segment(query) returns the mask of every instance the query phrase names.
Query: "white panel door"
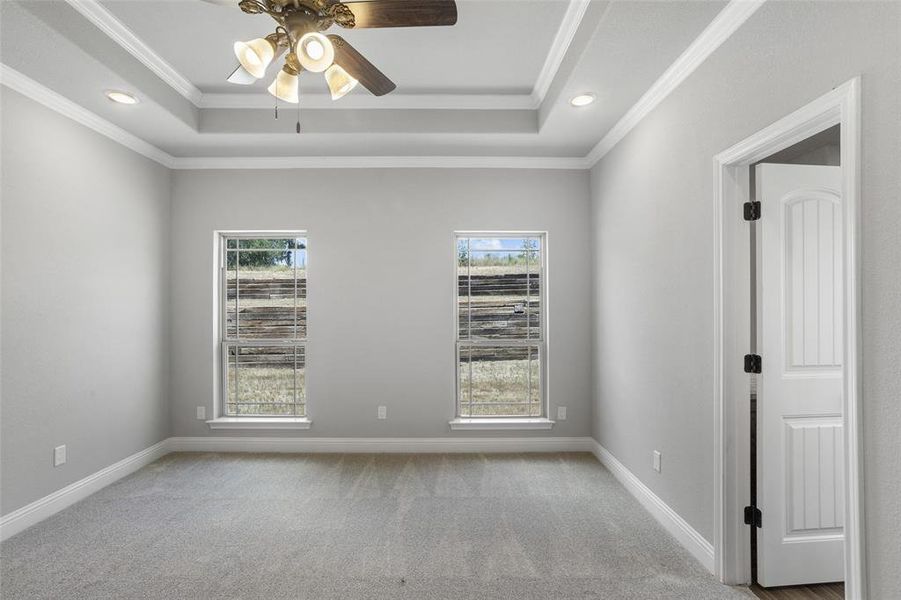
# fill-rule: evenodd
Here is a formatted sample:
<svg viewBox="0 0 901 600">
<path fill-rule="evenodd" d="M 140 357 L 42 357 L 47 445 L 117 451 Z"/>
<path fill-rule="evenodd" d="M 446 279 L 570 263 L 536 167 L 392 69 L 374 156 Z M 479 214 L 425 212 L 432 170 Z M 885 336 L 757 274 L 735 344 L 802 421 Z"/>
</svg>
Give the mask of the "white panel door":
<svg viewBox="0 0 901 600">
<path fill-rule="evenodd" d="M 760 244 L 758 278 L 760 293 L 759 349 L 763 359 L 758 388 L 758 504 L 764 516 L 758 538 L 758 581 L 764 587 L 837 581 L 843 581 L 843 502 L 842 387 L 842 294 L 841 167 L 766 164 L 757 166 L 757 188 L 763 214 L 757 226 Z"/>
</svg>

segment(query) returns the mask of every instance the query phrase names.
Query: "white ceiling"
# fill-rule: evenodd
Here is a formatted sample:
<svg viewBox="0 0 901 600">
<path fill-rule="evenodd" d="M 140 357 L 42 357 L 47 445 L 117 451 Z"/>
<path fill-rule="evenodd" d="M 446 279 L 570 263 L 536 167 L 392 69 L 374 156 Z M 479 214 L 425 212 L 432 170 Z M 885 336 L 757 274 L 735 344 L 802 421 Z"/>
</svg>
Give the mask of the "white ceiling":
<svg viewBox="0 0 901 600">
<path fill-rule="evenodd" d="M 399 93 L 523 94 L 531 92 L 568 4 L 560 0 L 463 0 L 458 3 L 458 24 L 453 27 L 434 27 L 346 30 L 333 28 L 395 82 Z M 274 31 L 275 23 L 268 15 L 247 15 L 237 10 L 198 1 L 108 0 L 102 5 L 204 93 L 265 93 L 263 83 L 248 87 L 228 84 L 225 79 L 237 64 L 231 51 L 234 41 L 261 37 Z M 326 88 L 321 76 L 308 75 L 302 78 L 304 90 L 323 92 Z"/>
<path fill-rule="evenodd" d="M 251 88 L 222 83 L 235 64 L 230 47 L 235 39 L 247 39 L 271 32 L 270 18 L 193 0 L 55 0 L 0 1 L 0 54 L 4 65 L 175 157 L 260 157 L 435 156 L 584 157 L 708 25 L 727 3 L 720 0 L 458 0 L 458 25 L 451 27 L 338 31 L 399 85 L 394 93 L 377 99 L 360 88 L 336 103 L 327 98 L 321 76 L 306 74 L 301 116 L 303 134 L 295 134 L 296 111 L 283 106 L 278 120 L 274 119 L 271 99 L 262 82 Z M 102 95 L 107 88 L 136 92 L 143 102 L 132 108 L 113 104 Z M 597 103 L 579 110 L 568 105 L 570 96 L 586 91 L 597 93 Z"/>
</svg>

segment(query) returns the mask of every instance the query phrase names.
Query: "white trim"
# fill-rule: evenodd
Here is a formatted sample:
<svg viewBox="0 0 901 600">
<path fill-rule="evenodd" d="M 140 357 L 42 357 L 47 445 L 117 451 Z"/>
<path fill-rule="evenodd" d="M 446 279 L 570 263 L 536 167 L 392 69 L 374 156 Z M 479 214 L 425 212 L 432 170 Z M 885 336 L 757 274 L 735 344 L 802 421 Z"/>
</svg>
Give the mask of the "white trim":
<svg viewBox="0 0 901 600">
<path fill-rule="evenodd" d="M 164 440 L 146 449 L 138 452 L 42 498 L 3 516 L 0 520 L 0 540 L 4 540 L 45 519 L 120 479 L 155 461 L 168 453 L 168 440 Z"/>
<path fill-rule="evenodd" d="M 589 0 L 570 0 L 560 26 L 549 49 L 546 59 L 538 76 L 531 95 L 533 108 L 539 107 L 543 102 L 572 42 L 591 1 Z"/>
<path fill-rule="evenodd" d="M 521 437 L 499 438 L 476 437 L 412 438 L 324 438 L 308 437 L 304 438 L 274 437 L 175 437 L 169 439 L 170 449 L 175 452 L 236 452 L 339 453 L 487 453 L 510 452 L 570 452 L 591 451 L 593 440 L 587 437 Z"/>
<path fill-rule="evenodd" d="M 502 156 L 334 156 L 242 157 L 175 157 L 169 154 L 55 92 L 5 64 L 0 63 L 0 83 L 51 109 L 168 168 L 177 170 L 210 169 L 289 169 L 408 168 L 451 168 L 583 170 L 589 167 L 583 157 Z"/>
<path fill-rule="evenodd" d="M 738 356 L 734 356 L 736 331 L 744 330 L 748 316 L 748 305 L 734 296 L 729 274 L 735 262 L 727 258 L 732 241 L 742 234 L 743 221 L 727 217 L 740 199 L 731 176 L 735 171 L 836 124 L 841 126 L 841 147 L 845 285 L 843 397 L 845 475 L 845 593 L 847 599 L 860 600 L 866 599 L 863 465 L 861 403 L 860 263 L 859 219 L 860 177 L 860 80 L 858 76 L 714 157 L 714 252 L 715 314 L 714 330 L 715 508 L 714 540 L 717 574 L 724 583 L 740 583 L 747 580 L 745 565 L 749 562 L 749 550 L 729 524 L 740 522 L 739 507 L 733 496 L 741 480 L 749 477 L 747 461 L 734 459 L 735 431 L 742 416 L 730 410 L 739 368 Z"/>
<path fill-rule="evenodd" d="M 305 93 L 302 98 L 303 109 L 326 109 L 333 110 L 384 109 L 407 110 L 425 109 L 436 110 L 533 110 L 537 108 L 534 97 L 529 94 L 409 94 L 395 92 L 381 97 L 376 97 L 364 91 L 347 95 L 338 102 L 332 100 L 329 94 Z M 204 109 L 272 109 L 273 98 L 267 93 L 244 92 L 246 93 L 204 93 L 197 107 Z"/>
<path fill-rule="evenodd" d="M 531 94 L 400 94 L 379 98 L 363 95 L 346 97 L 338 105 L 326 94 L 305 95 L 305 106 L 312 108 L 345 109 L 495 109 L 503 110 L 537 109 L 544 100 L 589 5 L 591 0 L 568 0 L 568 5 L 532 90 Z M 221 108 L 244 109 L 267 108 L 271 107 L 271 99 L 263 92 L 252 94 L 205 94 L 141 39 L 134 32 L 96 0 L 65 0 L 77 11 L 169 85 L 198 108 Z"/>
<path fill-rule="evenodd" d="M 614 476 L 665 529 L 710 572 L 714 573 L 714 549 L 712 544 L 707 540 L 674 510 L 655 494 L 634 474 L 627 468 L 611 453 L 592 438 L 592 451 L 597 458 Z"/>
<path fill-rule="evenodd" d="M 150 47 L 125 25 L 96 0 L 66 0 L 72 7 L 138 60 L 170 86 L 196 106 L 200 105 L 202 92 Z"/>
<path fill-rule="evenodd" d="M 550 430 L 556 422 L 546 418 L 457 418 L 449 421 L 450 430 Z"/>
<path fill-rule="evenodd" d="M 763 4 L 765 0 L 732 0 L 646 92 L 604 136 L 585 157 L 591 167 L 602 158 L 640 122 L 684 81 Z"/>
<path fill-rule="evenodd" d="M 341 169 L 364 168 L 444 168 L 503 169 L 548 169 L 583 170 L 587 168 L 585 159 L 577 157 L 492 156 L 421 156 L 299 156 L 277 157 L 193 157 L 175 158 L 173 168 L 182 170 L 203 169 L 304 169 L 308 168 L 325 169 L 332 168 Z"/>
<path fill-rule="evenodd" d="M 0 540 L 5 540 L 168 454 L 174 452 L 210 452 L 359 453 L 490 453 L 515 452 L 591 452 L 594 442 L 591 437 L 484 438 L 325 438 L 233 437 L 171 437 L 16 510 L 0 517 Z"/>
<path fill-rule="evenodd" d="M 0 64 L 0 79 L 4 84 L 143 155 L 173 169 L 183 170 L 202 169 L 409 168 L 476 168 L 585 170 L 591 168 L 753 14 L 765 0 L 732 0 L 704 31 L 585 157 L 491 156 L 378 156 L 200 157 L 175 157 L 94 114 L 7 66 Z M 531 95 L 489 96 L 467 95 L 409 95 L 372 105 L 385 108 L 434 108 L 511 109 L 536 108 L 545 97 L 544 81 L 555 76 L 562 60 L 584 15 L 590 0 L 571 0 L 551 51 Z M 177 80 L 182 76 L 173 70 L 165 77 L 167 64 L 95 0 L 66 0 L 83 14 L 197 106 L 207 108 L 260 107 L 263 96 L 236 94 L 214 94 L 197 96 Z M 366 102 L 349 98 L 348 102 Z"/>
<path fill-rule="evenodd" d="M 312 421 L 306 418 L 252 418 L 230 417 L 221 417 L 205 421 L 211 430 L 307 430 L 311 428 Z"/>
<path fill-rule="evenodd" d="M 5 86 L 20 93 L 44 106 L 89 128 L 126 147 L 169 168 L 174 168 L 176 160 L 174 157 L 55 92 L 8 66 L 0 62 L 0 83 Z"/>
</svg>

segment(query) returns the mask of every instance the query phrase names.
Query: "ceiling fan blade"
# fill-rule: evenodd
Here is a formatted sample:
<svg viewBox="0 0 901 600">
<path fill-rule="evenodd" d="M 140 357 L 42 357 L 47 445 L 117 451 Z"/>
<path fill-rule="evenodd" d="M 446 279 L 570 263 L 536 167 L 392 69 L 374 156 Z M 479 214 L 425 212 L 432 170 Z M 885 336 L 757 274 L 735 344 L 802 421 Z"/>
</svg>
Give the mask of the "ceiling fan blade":
<svg viewBox="0 0 901 600">
<path fill-rule="evenodd" d="M 342 2 L 353 13 L 355 20 L 354 29 L 368 28 L 435 26 L 449 26 L 457 23 L 457 9 L 455 0 L 369 0 L 363 1 Z"/>
<path fill-rule="evenodd" d="M 386 76 L 340 36 L 332 34 L 328 36 L 334 47 L 335 53 L 334 62 L 344 69 L 348 74 L 356 79 L 375 96 L 381 96 L 391 92 L 396 88 L 396 84 Z"/>
<path fill-rule="evenodd" d="M 250 85 L 256 82 L 257 78 L 247 71 L 240 63 L 237 67 L 227 79 L 228 82 L 241 85 Z"/>
</svg>

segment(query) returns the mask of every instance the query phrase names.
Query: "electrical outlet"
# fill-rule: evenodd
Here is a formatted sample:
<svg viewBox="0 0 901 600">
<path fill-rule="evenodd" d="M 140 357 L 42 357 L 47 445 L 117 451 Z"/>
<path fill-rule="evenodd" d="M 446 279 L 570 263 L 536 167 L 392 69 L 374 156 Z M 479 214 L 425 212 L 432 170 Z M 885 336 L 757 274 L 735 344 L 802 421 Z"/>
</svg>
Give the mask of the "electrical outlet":
<svg viewBox="0 0 901 600">
<path fill-rule="evenodd" d="M 378 406 L 378 419 L 381 420 L 385 420 L 387 417 L 387 407 L 385 406 Z"/>
<path fill-rule="evenodd" d="M 67 450 L 66 445 L 62 445 L 54 448 L 53 453 L 53 461 L 54 467 L 60 466 L 66 463 L 67 459 Z"/>
<path fill-rule="evenodd" d="M 655 449 L 653 452 L 653 469 L 660 474 L 661 470 L 661 453 Z"/>
<path fill-rule="evenodd" d="M 197 406 L 196 409 L 196 418 L 199 420 L 204 420 L 206 419 L 206 415 L 205 406 Z"/>
<path fill-rule="evenodd" d="M 567 408 L 564 406 L 558 406 L 557 409 L 557 420 L 562 421 L 566 420 L 567 416 Z"/>
</svg>

